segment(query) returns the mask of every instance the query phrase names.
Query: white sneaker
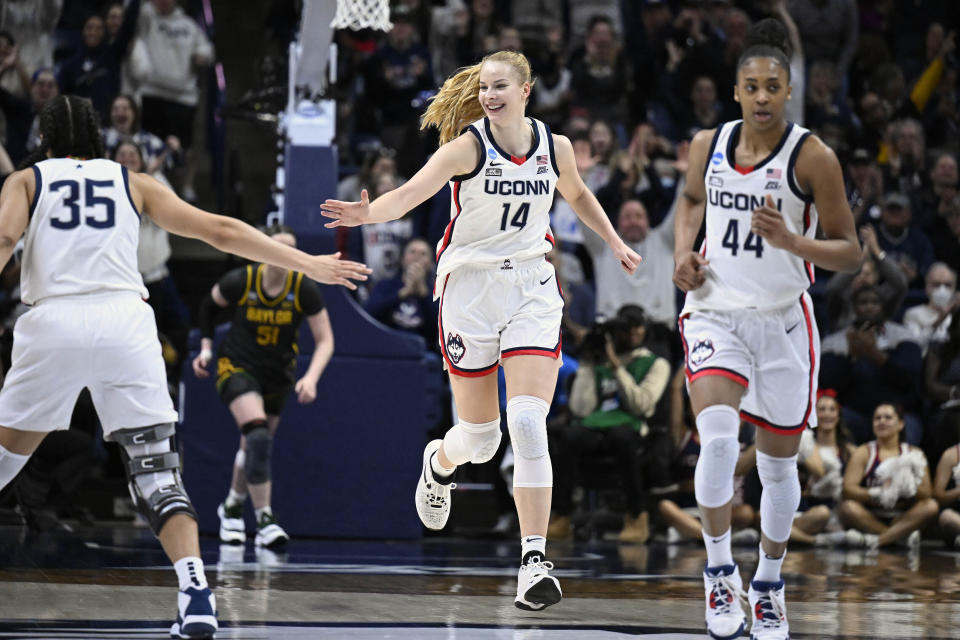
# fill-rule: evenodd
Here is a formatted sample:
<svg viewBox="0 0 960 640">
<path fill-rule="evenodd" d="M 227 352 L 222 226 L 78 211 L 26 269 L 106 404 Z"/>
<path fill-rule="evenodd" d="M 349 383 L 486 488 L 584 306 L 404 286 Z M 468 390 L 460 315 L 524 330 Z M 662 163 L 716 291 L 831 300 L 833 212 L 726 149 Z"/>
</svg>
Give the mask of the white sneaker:
<svg viewBox="0 0 960 640">
<path fill-rule="evenodd" d="M 257 526 L 257 532 L 255 538 L 255 546 L 276 549 L 285 546 L 289 541 L 289 536 L 280 526 L 272 513 L 264 512 L 261 516 Z"/>
<path fill-rule="evenodd" d="M 742 604 L 746 598 L 737 564 L 714 567 L 706 567 L 703 573 L 706 604 L 705 619 L 708 636 L 717 640 L 728 640 L 740 637 L 745 629 L 745 616 Z"/>
<path fill-rule="evenodd" d="M 456 484 L 452 482 L 453 475 L 446 479 L 438 480 L 431 469 L 430 460 L 433 455 L 440 447 L 443 441 L 436 439 L 427 444 L 423 456 L 422 468 L 415 495 L 415 502 L 418 514 L 424 526 L 432 530 L 441 530 L 446 524 L 449 516 L 451 505 L 451 490 L 456 488 Z"/>
<path fill-rule="evenodd" d="M 220 519 L 220 529 L 219 534 L 222 542 L 230 544 L 244 544 L 246 537 L 245 525 L 243 517 L 243 505 L 228 508 L 224 502 L 218 505 L 217 513 Z"/>
<path fill-rule="evenodd" d="M 558 580 L 547 573 L 554 568 L 553 563 L 545 560 L 541 553 L 534 551 L 527 553 L 519 569 L 518 578 L 517 595 L 515 601 L 515 607 L 529 611 L 538 611 L 557 603 L 562 599 L 562 593 Z"/>
<path fill-rule="evenodd" d="M 171 637 L 190 640 L 212 639 L 218 629 L 218 624 L 215 597 L 209 587 L 199 589 L 189 586 L 186 590 L 178 592 L 178 611 L 176 620 L 171 627 L 170 632 Z"/>
<path fill-rule="evenodd" d="M 789 640 L 789 625 L 787 621 L 784 594 L 784 581 L 770 582 L 751 581 L 748 598 L 753 617 L 750 640 Z"/>
</svg>

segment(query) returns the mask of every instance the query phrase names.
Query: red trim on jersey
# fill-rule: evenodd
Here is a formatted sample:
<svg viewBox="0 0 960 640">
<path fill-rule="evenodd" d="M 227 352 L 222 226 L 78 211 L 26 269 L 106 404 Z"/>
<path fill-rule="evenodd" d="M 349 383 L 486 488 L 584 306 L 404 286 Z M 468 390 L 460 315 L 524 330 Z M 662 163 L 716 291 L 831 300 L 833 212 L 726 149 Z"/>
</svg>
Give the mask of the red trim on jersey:
<svg viewBox="0 0 960 640">
<path fill-rule="evenodd" d="M 510 157 L 510 161 L 517 165 L 521 165 L 526 161 L 527 157 L 528 156 L 519 157 L 511 155 Z"/>
<path fill-rule="evenodd" d="M 762 418 L 758 416 L 753 415 L 741 410 L 739 413 L 741 419 L 760 428 L 770 432 L 782 435 L 787 435 L 796 433 L 805 428 L 805 422 L 799 426 L 786 428 L 771 424 Z"/>
<path fill-rule="evenodd" d="M 808 339 L 809 363 L 808 402 L 801 425 L 802 426 L 806 425 L 813 407 L 814 386 L 816 382 L 814 378 L 814 371 L 816 367 L 816 355 L 811 316 L 810 311 L 803 296 L 800 296 L 800 303 L 804 314 L 804 318 Z"/>
<path fill-rule="evenodd" d="M 454 365 L 450 365 L 448 360 L 448 370 L 449 374 L 461 377 L 473 378 L 486 376 L 497 371 L 500 363 L 495 363 L 487 368 L 479 370 L 467 370 L 457 369 Z"/>
<path fill-rule="evenodd" d="M 811 204 L 809 202 L 805 204 L 803 216 L 804 236 L 809 229 L 811 220 L 810 209 Z M 805 272 L 811 285 L 815 282 L 815 278 L 813 266 L 809 261 L 804 261 Z"/>
<path fill-rule="evenodd" d="M 695 372 L 691 371 L 687 366 L 686 373 L 689 382 L 692 382 L 702 377 L 714 375 L 724 377 L 746 388 L 749 387 L 748 379 L 736 372 L 731 370 L 719 367 L 712 367 L 702 368 Z"/>
<path fill-rule="evenodd" d="M 555 240 L 551 233 L 547 232 L 545 236 L 546 241 L 548 241 L 552 246 L 556 246 Z"/>
<path fill-rule="evenodd" d="M 752 165 L 748 167 L 735 163 L 734 168 L 737 172 L 743 175 L 746 175 L 753 171 L 756 165 Z"/>
<path fill-rule="evenodd" d="M 451 240 L 454 225 L 461 212 L 461 206 L 459 202 L 459 193 L 461 182 L 454 182 L 454 186 L 452 192 L 452 199 L 456 207 L 456 213 L 448 224 L 445 230 L 441 247 L 438 251 L 436 257 L 438 263 L 442 255 L 449 245 Z"/>
<path fill-rule="evenodd" d="M 531 347 L 518 348 L 517 350 L 506 351 L 501 354 L 501 358 L 506 358 L 521 355 L 529 355 L 550 357 L 554 359 L 559 358 L 560 348 L 559 345 L 554 351 L 547 348 Z"/>
</svg>

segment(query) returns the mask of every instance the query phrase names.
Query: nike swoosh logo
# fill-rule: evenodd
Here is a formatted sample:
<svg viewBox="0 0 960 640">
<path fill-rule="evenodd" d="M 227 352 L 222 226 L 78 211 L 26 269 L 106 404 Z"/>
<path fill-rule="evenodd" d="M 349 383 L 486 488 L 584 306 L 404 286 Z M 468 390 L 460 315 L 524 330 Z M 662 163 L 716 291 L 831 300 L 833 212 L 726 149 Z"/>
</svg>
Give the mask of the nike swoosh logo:
<svg viewBox="0 0 960 640">
<path fill-rule="evenodd" d="M 718 173 L 723 171 L 723 169 L 711 169 L 711 173 L 713 174 Z"/>
<path fill-rule="evenodd" d="M 800 323 L 799 322 L 797 323 L 788 329 L 786 331 L 787 334 L 791 333 L 792 331 L 798 327 Z"/>
<path fill-rule="evenodd" d="M 541 286 L 542 285 L 546 284 L 549 280 L 551 280 L 553 276 L 552 275 L 547 278 L 547 279 L 540 281 Z"/>
<path fill-rule="evenodd" d="M 503 163 L 499 162 L 491 162 L 490 165 L 491 167 L 502 166 Z"/>
</svg>

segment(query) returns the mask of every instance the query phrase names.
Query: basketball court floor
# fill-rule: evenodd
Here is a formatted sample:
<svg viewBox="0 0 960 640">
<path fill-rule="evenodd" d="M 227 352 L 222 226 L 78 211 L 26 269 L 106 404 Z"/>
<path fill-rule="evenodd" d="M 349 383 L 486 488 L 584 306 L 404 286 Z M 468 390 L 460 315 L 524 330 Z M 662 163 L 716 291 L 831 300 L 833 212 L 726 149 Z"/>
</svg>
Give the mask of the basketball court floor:
<svg viewBox="0 0 960 640">
<path fill-rule="evenodd" d="M 538 614 L 514 608 L 518 542 L 437 538 L 398 542 L 294 540 L 284 555 L 221 545 L 213 538 L 201 539 L 208 578 L 215 587 L 222 628 L 217 638 L 359 640 L 615 640 L 629 638 L 668 640 L 704 638 L 701 571 L 706 557 L 700 546 L 622 546 L 611 542 L 551 544 L 548 548 L 565 592 L 563 602 Z M 29 534 L 19 526 L 0 527 L 0 638 L 165 639 L 174 609 L 176 578 L 149 531 L 135 528 L 83 528 L 70 533 Z M 960 638 L 960 555 L 928 541 L 918 553 L 900 549 L 887 552 L 792 550 L 784 564 L 793 639 L 849 639 Z M 756 547 L 743 547 L 734 552 L 748 578 L 755 565 Z"/>
</svg>

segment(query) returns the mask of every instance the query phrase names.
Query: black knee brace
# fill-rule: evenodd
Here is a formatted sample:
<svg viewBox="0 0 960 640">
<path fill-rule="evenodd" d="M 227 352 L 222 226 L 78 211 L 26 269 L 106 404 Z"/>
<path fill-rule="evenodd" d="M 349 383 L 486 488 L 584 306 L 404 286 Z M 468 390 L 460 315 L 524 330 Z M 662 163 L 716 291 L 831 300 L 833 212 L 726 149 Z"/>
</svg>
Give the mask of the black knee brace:
<svg viewBox="0 0 960 640">
<path fill-rule="evenodd" d="M 270 463 L 272 448 L 272 438 L 265 420 L 257 419 L 241 425 L 241 431 L 246 437 L 246 450 L 244 464 L 245 475 L 248 483 L 254 485 L 262 484 L 270 480 Z"/>
</svg>

